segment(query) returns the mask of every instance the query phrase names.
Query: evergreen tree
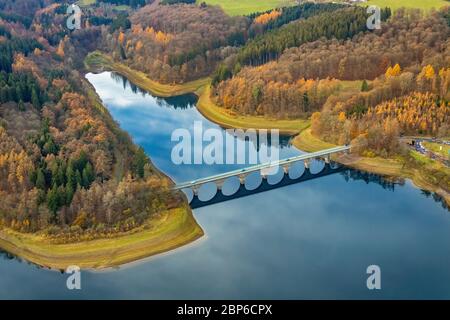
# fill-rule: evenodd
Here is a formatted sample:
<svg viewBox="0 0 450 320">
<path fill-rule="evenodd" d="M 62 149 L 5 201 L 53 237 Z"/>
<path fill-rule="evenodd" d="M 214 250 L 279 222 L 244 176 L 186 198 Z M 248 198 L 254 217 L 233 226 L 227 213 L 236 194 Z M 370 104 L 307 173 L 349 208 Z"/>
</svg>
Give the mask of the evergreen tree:
<svg viewBox="0 0 450 320">
<path fill-rule="evenodd" d="M 55 154 L 55 156 L 58 152 L 58 148 L 56 144 L 54 143 L 53 138 L 49 137 L 46 143 L 44 144 L 43 149 L 44 155 L 53 154 Z"/>
<path fill-rule="evenodd" d="M 34 86 L 31 92 L 31 102 L 36 109 L 40 109 L 41 105 L 40 106 L 40 102 L 36 89 L 35 90 Z"/>
<path fill-rule="evenodd" d="M 76 173 L 76 178 L 77 190 L 78 188 L 83 186 L 82 178 L 81 174 L 79 170 L 77 170 Z"/>
<path fill-rule="evenodd" d="M 69 187 L 73 190 L 75 190 L 77 185 L 76 173 L 75 172 L 73 167 L 73 163 L 70 159 L 66 170 L 66 180 L 67 182 L 66 187 L 69 188 Z"/>
<path fill-rule="evenodd" d="M 69 184 L 67 184 L 66 189 L 66 195 L 65 204 L 68 206 L 70 206 L 71 202 L 72 202 L 75 191 L 75 189 Z"/>
<path fill-rule="evenodd" d="M 20 100 L 18 104 L 18 109 L 21 111 L 25 111 L 25 106 L 23 100 Z"/>
<path fill-rule="evenodd" d="M 123 47 L 124 46 L 120 46 L 120 53 L 121 59 L 125 60 L 127 59 L 125 51 Z"/>
<path fill-rule="evenodd" d="M 37 188 L 42 190 L 46 190 L 46 183 L 44 174 L 42 169 L 40 167 L 37 171 L 36 179 L 36 183 L 35 184 Z"/>
<path fill-rule="evenodd" d="M 56 185 L 53 185 L 52 189 L 48 192 L 47 197 L 47 204 L 48 208 L 53 214 L 55 216 L 60 204 L 59 202 L 58 189 Z"/>
<path fill-rule="evenodd" d="M 362 92 L 366 92 L 369 91 L 369 87 L 367 82 L 365 79 L 362 84 L 361 89 Z"/>
<path fill-rule="evenodd" d="M 145 169 L 144 171 L 145 166 L 147 163 L 148 162 L 147 157 L 142 147 L 140 147 L 137 151 L 135 156 L 134 163 L 134 172 L 138 177 L 143 178 L 145 173 Z"/>
<path fill-rule="evenodd" d="M 89 188 L 91 184 L 94 180 L 95 179 L 93 169 L 91 164 L 89 163 L 87 163 L 87 164 L 83 171 L 82 176 L 82 185 L 87 189 Z"/>
</svg>

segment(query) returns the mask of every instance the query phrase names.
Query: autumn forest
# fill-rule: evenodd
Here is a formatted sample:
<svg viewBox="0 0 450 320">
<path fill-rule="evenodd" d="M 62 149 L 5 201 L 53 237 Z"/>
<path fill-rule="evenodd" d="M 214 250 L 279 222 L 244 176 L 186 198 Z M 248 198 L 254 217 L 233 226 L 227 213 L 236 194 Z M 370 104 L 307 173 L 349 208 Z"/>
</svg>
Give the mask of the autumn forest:
<svg viewBox="0 0 450 320">
<path fill-rule="evenodd" d="M 415 9 L 381 9 L 381 30 L 368 30 L 366 26 L 368 15 L 365 8 L 333 3 L 308 3 L 240 16 L 229 16 L 220 7 L 192 1 L 104 0 L 83 8 L 82 29 L 71 31 L 66 26 L 68 1 L 44 0 L 39 1 L 7 0 L 0 4 L 0 226 L 26 233 L 41 231 L 63 243 L 77 238 L 90 239 L 133 230 L 158 212 L 185 205 L 183 194 L 170 191 L 171 181 L 156 169 L 148 157 L 114 121 L 84 77 L 86 73 L 85 57 L 96 50 L 130 69 L 142 72 L 152 80 L 165 85 L 180 85 L 204 78 L 212 79 L 209 100 L 225 111 L 244 116 L 264 117 L 276 120 L 299 119 L 310 121 L 312 135 L 328 143 L 357 145 L 356 152 L 363 156 L 394 157 L 405 152 L 398 138 L 404 135 L 422 135 L 445 138 L 450 137 L 450 7 L 425 12 Z M 449 193 L 450 177 L 444 174 L 437 183 Z"/>
</svg>

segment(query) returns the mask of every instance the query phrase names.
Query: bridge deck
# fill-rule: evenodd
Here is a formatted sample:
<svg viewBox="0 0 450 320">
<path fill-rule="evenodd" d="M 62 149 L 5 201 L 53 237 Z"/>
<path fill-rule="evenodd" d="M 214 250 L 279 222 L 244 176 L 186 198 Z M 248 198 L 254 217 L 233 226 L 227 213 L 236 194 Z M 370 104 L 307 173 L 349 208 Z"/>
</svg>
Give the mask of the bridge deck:
<svg viewBox="0 0 450 320">
<path fill-rule="evenodd" d="M 174 190 L 179 190 L 193 187 L 202 185 L 211 182 L 223 180 L 235 176 L 237 176 L 275 167 L 283 166 L 289 164 L 296 162 L 301 161 L 322 157 L 336 153 L 346 151 L 350 149 L 350 146 L 341 146 L 323 150 L 317 152 L 309 153 L 285 159 L 267 163 L 261 164 L 216 175 L 208 177 L 190 181 L 178 184 L 174 187 Z"/>
</svg>

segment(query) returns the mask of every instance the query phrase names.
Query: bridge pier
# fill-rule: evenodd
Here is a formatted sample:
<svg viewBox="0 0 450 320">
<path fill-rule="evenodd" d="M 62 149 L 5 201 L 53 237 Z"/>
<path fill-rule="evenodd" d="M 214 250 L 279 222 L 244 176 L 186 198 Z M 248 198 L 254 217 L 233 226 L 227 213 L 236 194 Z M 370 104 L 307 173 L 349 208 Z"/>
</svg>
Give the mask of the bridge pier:
<svg viewBox="0 0 450 320">
<path fill-rule="evenodd" d="M 217 189 L 218 191 L 222 191 L 223 186 L 226 181 L 227 180 L 219 180 L 215 182 L 216 184 Z"/>
<path fill-rule="evenodd" d="M 198 197 L 200 186 L 194 186 L 190 189 L 192 190 L 195 197 Z"/>
<path fill-rule="evenodd" d="M 286 159 L 257 165 L 247 168 L 234 170 L 230 172 L 179 184 L 174 187 L 173 190 L 191 189 L 193 193 L 193 207 L 197 207 L 201 206 L 201 202 L 199 198 L 199 190 L 202 185 L 212 182 L 216 183 L 216 187 L 218 191 L 223 191 L 223 186 L 226 180 L 231 177 L 238 177 L 240 184 L 236 197 L 245 196 L 254 190 L 246 190 L 245 183 L 248 175 L 255 172 L 259 172 L 262 179 L 262 182 L 259 188 L 257 188 L 257 192 L 261 192 L 272 188 L 268 181 L 268 175 L 272 173 L 271 169 L 282 167 L 284 174 L 283 179 L 278 183 L 282 185 L 287 185 L 295 182 L 308 180 L 313 178 L 322 176 L 339 170 L 340 165 L 335 169 L 334 163 L 331 159 L 331 155 L 340 152 L 346 152 L 352 147 L 348 146 L 341 146 L 315 152 L 308 154 L 304 154 Z M 302 175 L 296 179 L 290 179 L 289 174 L 291 164 L 297 162 L 303 162 L 305 168 Z M 320 173 L 314 174 L 310 171 L 312 159 L 325 160 L 325 167 Z M 230 197 L 223 194 L 223 192 L 217 192 L 215 197 L 212 201 L 208 201 L 208 203 L 220 201 L 224 199 L 229 199 Z"/>
<path fill-rule="evenodd" d="M 305 170 L 308 169 L 309 171 L 310 167 L 310 159 L 306 159 L 308 160 L 304 160 L 304 164 Z"/>
</svg>

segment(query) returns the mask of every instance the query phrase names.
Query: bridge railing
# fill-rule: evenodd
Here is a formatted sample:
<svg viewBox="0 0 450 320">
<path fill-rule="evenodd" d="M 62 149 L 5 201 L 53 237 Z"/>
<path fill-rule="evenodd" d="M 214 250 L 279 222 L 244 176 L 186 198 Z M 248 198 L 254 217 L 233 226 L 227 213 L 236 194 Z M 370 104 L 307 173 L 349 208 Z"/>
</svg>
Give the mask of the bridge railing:
<svg viewBox="0 0 450 320">
<path fill-rule="evenodd" d="M 325 157 L 335 153 L 347 151 L 351 149 L 351 146 L 346 145 L 323 150 L 315 152 L 292 157 L 289 158 L 257 165 L 241 169 L 239 169 L 216 175 L 204 178 L 194 180 L 178 184 L 172 189 L 179 190 L 199 186 L 207 183 L 226 179 L 231 177 L 250 174 L 251 173 L 268 169 L 285 166 L 292 163 L 318 158 Z"/>
</svg>

